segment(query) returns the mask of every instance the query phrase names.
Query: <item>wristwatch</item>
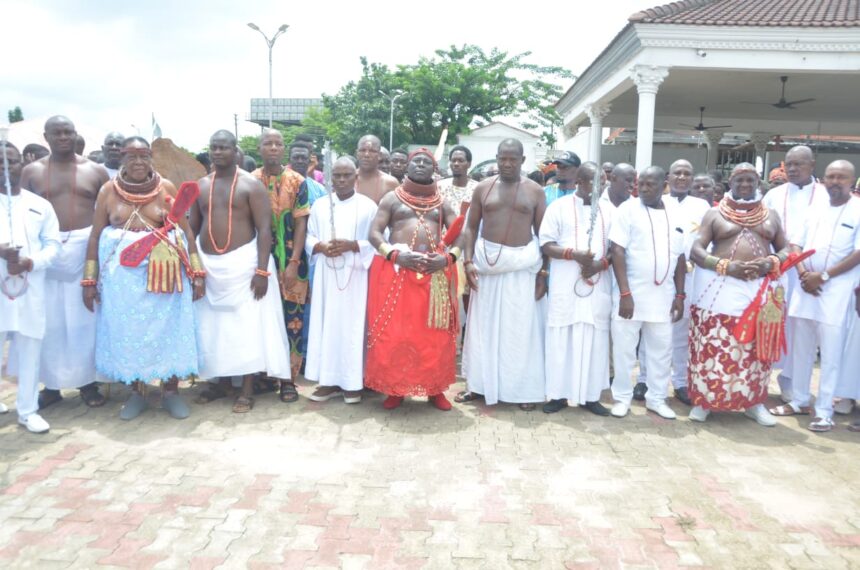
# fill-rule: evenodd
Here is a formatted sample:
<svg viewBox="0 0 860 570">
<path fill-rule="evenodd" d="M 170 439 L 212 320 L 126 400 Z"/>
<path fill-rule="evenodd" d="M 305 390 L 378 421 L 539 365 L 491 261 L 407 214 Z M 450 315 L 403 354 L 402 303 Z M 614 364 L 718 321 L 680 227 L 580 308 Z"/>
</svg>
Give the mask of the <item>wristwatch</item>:
<svg viewBox="0 0 860 570">
<path fill-rule="evenodd" d="M 825 271 L 821 273 L 821 278 L 823 282 L 827 282 L 830 278 L 829 272 Z"/>
</svg>

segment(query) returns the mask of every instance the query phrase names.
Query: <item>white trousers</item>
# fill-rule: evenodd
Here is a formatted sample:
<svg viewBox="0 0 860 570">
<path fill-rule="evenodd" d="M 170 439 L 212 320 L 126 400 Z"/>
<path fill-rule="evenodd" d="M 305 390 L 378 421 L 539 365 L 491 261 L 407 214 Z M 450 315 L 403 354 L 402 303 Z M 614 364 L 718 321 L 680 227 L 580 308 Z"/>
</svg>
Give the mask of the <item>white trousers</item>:
<svg viewBox="0 0 860 570">
<path fill-rule="evenodd" d="M 671 376 L 673 388 L 678 389 L 687 387 L 689 348 L 689 318 L 683 318 L 677 322 L 672 324 L 671 369 Z M 647 351 L 644 341 L 640 341 L 638 358 L 640 363 L 640 370 L 637 383 L 646 383 L 647 371 Z"/>
<path fill-rule="evenodd" d="M 842 354 L 846 337 L 845 327 L 829 325 L 811 319 L 795 318 L 792 343 L 789 354 L 792 374 L 792 404 L 799 406 L 808 406 L 811 400 L 810 385 L 817 350 L 820 346 L 821 358 L 819 389 L 815 404 L 815 417 L 831 418 L 833 414 L 833 398 L 839 379 Z"/>
<path fill-rule="evenodd" d="M 794 359 L 791 354 L 785 355 L 772 367 L 781 370 L 777 377 L 778 383 L 781 393 L 791 392 L 793 389 L 793 381 L 794 373 L 793 369 Z M 796 317 L 791 317 L 786 317 L 785 330 L 786 346 L 790 347 L 794 346 L 795 331 L 797 326 L 797 321 L 802 320 Z"/>
<path fill-rule="evenodd" d="M 670 373 L 670 363 L 672 348 L 672 323 L 668 322 L 655 323 L 614 318 L 611 324 L 613 351 L 614 380 L 612 386 L 613 400 L 629 404 L 632 400 L 634 383 L 633 374 L 636 358 L 636 349 L 641 332 L 643 344 L 648 346 L 643 360 L 648 372 L 646 382 L 647 386 L 646 401 L 655 405 L 665 401 Z"/>
<path fill-rule="evenodd" d="M 600 400 L 601 393 L 609 384 L 609 331 L 605 329 L 597 329 L 593 324 L 577 323 L 569 326 L 559 327 L 547 327 L 546 338 L 546 390 L 547 400 L 566 399 L 572 405 L 582 405 Z"/>
<path fill-rule="evenodd" d="M 0 336 L 0 356 L 7 337 L 10 341 L 10 351 L 16 352 L 18 384 L 16 404 L 18 416 L 24 418 L 38 411 L 38 396 L 40 365 L 40 356 L 42 340 L 24 336 L 16 332 L 1 331 Z"/>
</svg>

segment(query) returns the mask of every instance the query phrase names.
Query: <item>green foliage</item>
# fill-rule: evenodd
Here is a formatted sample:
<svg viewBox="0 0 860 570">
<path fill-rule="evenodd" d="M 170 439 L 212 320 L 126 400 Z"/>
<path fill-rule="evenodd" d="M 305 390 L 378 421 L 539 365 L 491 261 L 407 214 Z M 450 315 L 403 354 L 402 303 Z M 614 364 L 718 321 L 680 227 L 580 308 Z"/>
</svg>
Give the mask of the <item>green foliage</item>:
<svg viewBox="0 0 860 570">
<path fill-rule="evenodd" d="M 458 134 L 469 132 L 471 124 L 489 123 L 498 117 L 512 116 L 520 119 L 524 128 L 543 131 L 543 139 L 548 142 L 553 139 L 553 127 L 561 124 L 552 104 L 563 94 L 563 87 L 551 80 L 570 80 L 573 76 L 569 71 L 559 67 L 547 67 L 526 63 L 530 51 L 511 56 L 495 48 L 488 53 L 473 44 L 436 51 L 433 58 L 422 57 L 415 65 L 400 65 L 393 71 L 383 64 L 370 63 L 362 56 L 362 75 L 359 80 L 350 82 L 334 95 L 323 97 L 323 108 L 310 114 L 304 125 L 311 124 L 333 140 L 336 151 L 353 153 L 359 137 L 369 133 L 379 136 L 387 147 L 389 140 L 390 100 L 379 93 L 395 94 L 398 90 L 406 93 L 395 102 L 394 144 L 399 146 L 405 143 L 436 144 L 444 126 L 448 126 L 448 143 L 454 142 Z"/>
<path fill-rule="evenodd" d="M 23 121 L 24 119 L 23 113 L 19 105 L 14 108 L 15 109 L 8 110 L 7 115 L 9 123 L 13 123 Z"/>
</svg>

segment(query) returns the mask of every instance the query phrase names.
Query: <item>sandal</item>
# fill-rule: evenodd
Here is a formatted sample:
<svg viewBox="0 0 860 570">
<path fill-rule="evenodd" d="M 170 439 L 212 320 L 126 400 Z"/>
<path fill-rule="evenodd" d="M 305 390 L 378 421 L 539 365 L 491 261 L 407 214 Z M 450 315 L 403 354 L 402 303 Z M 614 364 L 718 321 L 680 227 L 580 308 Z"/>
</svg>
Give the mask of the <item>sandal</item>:
<svg viewBox="0 0 860 570">
<path fill-rule="evenodd" d="M 281 381 L 279 394 L 279 398 L 282 402 L 286 403 L 290 403 L 295 402 L 299 399 L 299 395 L 297 391 L 296 385 L 292 382 L 285 381 Z"/>
<path fill-rule="evenodd" d="M 777 406 L 777 407 L 769 409 L 770 413 L 775 416 L 782 417 L 797 415 L 809 415 L 811 407 L 807 406 L 800 407 L 788 402 L 787 404 Z"/>
<path fill-rule="evenodd" d="M 521 410 L 526 411 L 534 411 L 536 408 L 536 404 L 532 403 L 521 403 L 517 405 Z"/>
<path fill-rule="evenodd" d="M 835 425 L 832 419 L 828 418 L 815 417 L 811 423 L 807 426 L 810 431 L 821 433 L 831 431 Z"/>
<path fill-rule="evenodd" d="M 237 397 L 232 408 L 233 413 L 248 413 L 253 409 L 254 405 L 254 398 L 249 396 L 241 396 Z"/>
<path fill-rule="evenodd" d="M 46 388 L 40 391 L 38 395 L 38 408 L 42 410 L 63 400 L 60 390 L 50 390 Z"/>
<path fill-rule="evenodd" d="M 228 396 L 228 392 L 224 386 L 219 383 L 217 384 L 210 383 L 210 385 L 199 394 L 195 400 L 195 403 L 200 404 L 206 404 L 216 400 L 224 398 Z"/>
<path fill-rule="evenodd" d="M 454 401 L 458 403 L 465 403 L 474 401 L 483 398 L 483 395 L 479 394 L 466 390 L 460 392 L 455 396 Z"/>
<path fill-rule="evenodd" d="M 106 403 L 106 399 L 104 395 L 100 393 L 97 383 L 91 383 L 91 384 L 81 387 L 80 392 L 80 396 L 87 407 L 94 408 L 102 407 Z"/>
<path fill-rule="evenodd" d="M 276 391 L 278 388 L 278 380 L 262 375 L 256 375 L 252 382 L 254 395 L 260 395 Z"/>
<path fill-rule="evenodd" d="M 855 433 L 860 432 L 860 422 L 856 422 L 852 423 L 847 426 L 848 431 L 855 432 Z"/>
</svg>

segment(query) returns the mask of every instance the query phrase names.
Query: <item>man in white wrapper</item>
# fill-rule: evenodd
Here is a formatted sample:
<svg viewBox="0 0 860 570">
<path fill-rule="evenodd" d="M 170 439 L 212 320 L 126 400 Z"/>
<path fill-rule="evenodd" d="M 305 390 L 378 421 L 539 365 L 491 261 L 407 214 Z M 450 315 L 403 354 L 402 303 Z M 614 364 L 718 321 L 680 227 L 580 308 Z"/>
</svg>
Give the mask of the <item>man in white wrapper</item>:
<svg viewBox="0 0 860 570">
<path fill-rule="evenodd" d="M 368 240 L 369 231 L 377 210 L 376 204 L 369 198 L 355 192 L 356 168 L 350 158 L 342 157 L 333 164 L 332 175 L 333 195 L 316 201 L 311 210 L 305 247 L 315 271 L 312 294 L 314 302 L 311 306 L 309 343 L 306 356 L 305 377 L 309 380 L 318 382 L 319 386 L 309 398 L 315 401 L 324 401 L 342 395 L 346 403 L 360 403 L 363 384 L 365 331 L 368 284 L 368 273 L 375 251 Z"/>
<path fill-rule="evenodd" d="M 611 328 L 615 377 L 612 387 L 614 403 L 611 413 L 616 417 L 627 416 L 633 395 L 632 376 L 640 334 L 647 347 L 646 362 L 648 373 L 647 381 L 646 408 L 666 419 L 674 419 L 677 415 L 665 402 L 670 372 L 672 323 L 680 320 L 684 309 L 686 264 L 684 252 L 683 218 L 671 202 L 662 200 L 662 189 L 666 178 L 665 173 L 660 167 L 650 166 L 640 174 L 639 198 L 626 200 L 616 211 L 609 235 L 612 246 L 611 252 L 618 289 L 613 294 L 613 317 Z"/>
<path fill-rule="evenodd" d="M 826 432 L 833 428 L 833 400 L 839 378 L 849 319 L 854 317 L 851 311 L 853 292 L 857 284 L 860 259 L 860 199 L 852 197 L 852 184 L 855 179 L 853 165 L 841 159 L 829 164 L 825 172 L 825 185 L 830 198 L 829 207 L 820 211 L 815 218 L 808 218 L 800 231 L 789 239 L 795 251 L 816 250 L 814 254 L 799 265 L 800 287 L 789 300 L 788 313 L 794 320 L 792 343 L 788 351 L 792 364 L 792 401 L 771 410 L 774 415 L 781 416 L 809 413 L 811 377 L 818 350 L 821 355 L 821 367 L 818 396 L 815 401 L 814 416 L 808 427 L 811 431 Z"/>
<path fill-rule="evenodd" d="M 777 213 L 781 222 L 783 233 L 789 240 L 801 231 L 806 220 L 816 216 L 816 212 L 828 207 L 828 195 L 825 187 L 813 176 L 815 165 L 814 153 L 808 146 L 799 145 L 792 148 L 786 153 L 784 163 L 788 182 L 771 189 L 763 196 L 762 203 L 766 208 Z M 781 370 L 778 379 L 782 400 L 787 403 L 792 399 L 791 381 L 793 374 L 791 367 L 793 359 L 789 356 L 785 356 L 772 367 Z M 796 271 L 790 271 L 782 278 L 789 307 L 794 291 L 799 289 L 799 279 Z M 785 333 L 787 345 L 792 347 L 795 318 L 790 315 L 786 319 Z"/>
<path fill-rule="evenodd" d="M 611 225 L 612 210 L 601 199 L 592 224 L 592 198 L 593 182 L 598 166 L 595 162 L 585 162 L 577 171 L 577 188 L 574 194 L 559 198 L 548 206 L 540 228 L 540 240 L 543 253 L 551 259 L 552 282 L 549 289 L 546 337 L 546 396 L 549 401 L 543 407 L 544 413 L 558 412 L 570 403 L 582 406 L 597 415 L 606 416 L 611 412 L 600 403 L 601 391 L 609 387 L 609 339 L 612 304 L 608 235 Z"/>
<path fill-rule="evenodd" d="M 288 343 L 272 253 L 271 208 L 267 191 L 259 180 L 235 166 L 237 148 L 234 134 L 221 130 L 210 137 L 210 153 L 215 170 L 212 175 L 200 179 L 201 195 L 191 211 L 191 223 L 200 245 L 200 256 L 207 273 L 205 297 L 195 304 L 200 360 L 200 377 L 207 379 L 222 379 L 232 376 L 242 376 L 242 390 L 234 403 L 233 412 L 248 413 L 253 407 L 253 376 L 264 371 L 268 377 L 284 380 L 290 379 Z M 206 402 L 226 395 L 225 382 L 218 381 L 208 388 L 197 402 Z"/>
<path fill-rule="evenodd" d="M 46 318 L 45 305 L 45 269 L 50 266 L 60 250 L 59 223 L 52 207 L 47 201 L 26 190 L 22 190 L 19 183 L 22 169 L 21 153 L 12 144 L 4 143 L 0 150 L 5 155 L 7 167 L 0 174 L 0 183 L 5 183 L 7 175 L 11 189 L 11 202 L 5 191 L 0 196 L 0 298 L 0 361 L 6 337 L 14 341 L 10 352 L 15 351 L 19 364 L 17 372 L 18 379 L 17 402 L 18 422 L 32 432 L 41 433 L 49 430 L 49 424 L 37 413 L 39 409 L 37 399 L 39 380 L 40 353 Z M 0 413 L 8 412 L 8 408 L 0 401 Z"/>
<path fill-rule="evenodd" d="M 90 407 L 102 406 L 106 401 L 95 382 L 96 313 L 88 311 L 80 301 L 81 293 L 80 281 L 83 275 L 87 244 L 91 231 L 97 194 L 109 177 L 103 167 L 75 154 L 75 127 L 67 117 L 56 116 L 46 120 L 44 136 L 51 150 L 50 155 L 28 165 L 23 171 L 21 185 L 51 202 L 59 219 L 62 247 L 55 262 L 46 274 L 45 291 L 47 321 L 41 356 L 41 379 L 45 386 L 39 397 L 39 406 L 43 409 L 62 400 L 61 390 L 77 388 L 83 401 Z"/>
<path fill-rule="evenodd" d="M 546 196 L 538 184 L 520 175 L 524 158 L 522 144 L 513 138 L 500 142 L 496 158 L 500 174 L 480 182 L 473 194 L 466 229 L 464 263 L 467 279 L 473 291 L 469 309 L 463 353 L 463 373 L 467 380 L 468 391 L 458 394 L 456 401 L 470 401 L 482 396 L 490 406 L 500 401 L 519 404 L 521 409 L 529 411 L 545 399 L 544 350 L 546 277 L 548 260 L 542 257 L 537 236 L 546 206 Z"/>
</svg>

